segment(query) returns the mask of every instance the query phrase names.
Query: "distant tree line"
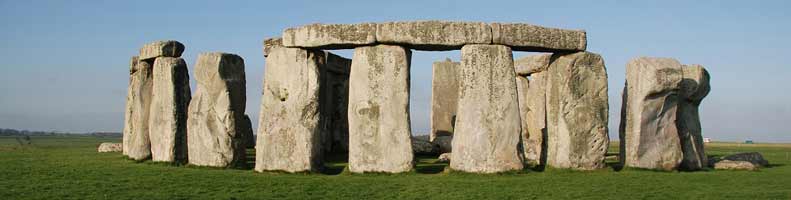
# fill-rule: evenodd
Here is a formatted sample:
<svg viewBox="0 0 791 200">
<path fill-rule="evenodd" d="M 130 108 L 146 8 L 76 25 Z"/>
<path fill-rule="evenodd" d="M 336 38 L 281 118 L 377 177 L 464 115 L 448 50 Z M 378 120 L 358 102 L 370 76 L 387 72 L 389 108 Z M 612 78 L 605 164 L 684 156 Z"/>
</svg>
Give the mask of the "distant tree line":
<svg viewBox="0 0 791 200">
<path fill-rule="evenodd" d="M 22 130 L 10 129 L 0 128 L 0 136 L 45 136 L 68 135 L 87 135 L 99 137 L 121 137 L 123 133 L 115 132 L 102 132 L 80 133 L 73 133 L 53 131 L 36 131 Z"/>
</svg>

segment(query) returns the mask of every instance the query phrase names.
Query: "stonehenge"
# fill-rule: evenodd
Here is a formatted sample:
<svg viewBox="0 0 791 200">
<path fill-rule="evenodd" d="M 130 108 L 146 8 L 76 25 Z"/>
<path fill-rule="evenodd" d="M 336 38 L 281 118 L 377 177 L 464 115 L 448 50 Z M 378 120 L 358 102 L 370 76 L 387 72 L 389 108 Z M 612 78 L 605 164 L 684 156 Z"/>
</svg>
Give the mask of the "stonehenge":
<svg viewBox="0 0 791 200">
<path fill-rule="evenodd" d="M 244 134 L 246 91 L 245 71 L 244 60 L 236 54 L 214 52 L 212 53 L 203 53 L 198 56 L 194 73 L 197 84 L 196 91 L 189 104 L 187 124 L 187 143 L 189 159 L 189 163 L 198 166 L 223 167 L 242 167 L 246 165 Z"/>
<path fill-rule="evenodd" d="M 706 167 L 708 162 L 704 152 L 698 110 L 698 106 L 710 90 L 708 73 L 702 66 L 696 65 L 691 66 L 683 65 L 671 58 L 657 58 L 641 57 L 631 60 L 627 65 L 626 84 L 623 91 L 623 106 L 621 112 L 621 121 L 619 133 L 622 164 L 627 167 L 661 170 L 698 170 Z"/>
<path fill-rule="evenodd" d="M 343 24 L 313 24 L 285 29 L 280 36 L 263 40 L 264 74 L 258 122 L 252 122 L 246 114 L 246 79 L 244 59 L 236 54 L 217 52 L 199 54 L 194 66 L 195 90 L 191 93 L 187 64 L 181 57 L 186 47 L 177 41 L 158 41 L 144 45 L 130 63 L 130 78 L 126 103 L 122 151 L 129 159 L 184 163 L 197 166 L 247 168 L 247 148 L 255 148 L 254 172 L 322 172 L 328 159 L 340 155 L 348 155 L 348 173 L 403 173 L 413 171 L 419 154 L 441 155 L 449 170 L 470 173 L 497 173 L 522 170 L 534 166 L 587 171 L 605 168 L 605 158 L 610 142 L 608 134 L 609 109 L 607 68 L 601 55 L 587 51 L 587 38 L 585 30 L 567 30 L 520 23 L 494 23 L 439 21 L 408 21 L 402 22 Z M 710 167 L 705 153 L 698 108 L 711 89 L 708 72 L 701 65 L 683 65 L 673 59 L 640 57 L 627 64 L 619 133 L 620 143 L 619 163 L 626 167 L 666 170 L 697 170 Z M 410 114 L 410 87 L 413 50 L 424 51 L 461 50 L 461 60 L 457 62 L 448 59 L 432 63 L 430 123 L 428 140 L 413 138 Z M 337 49 L 353 49 L 351 60 L 329 52 Z M 514 60 L 512 51 L 542 52 Z"/>
</svg>

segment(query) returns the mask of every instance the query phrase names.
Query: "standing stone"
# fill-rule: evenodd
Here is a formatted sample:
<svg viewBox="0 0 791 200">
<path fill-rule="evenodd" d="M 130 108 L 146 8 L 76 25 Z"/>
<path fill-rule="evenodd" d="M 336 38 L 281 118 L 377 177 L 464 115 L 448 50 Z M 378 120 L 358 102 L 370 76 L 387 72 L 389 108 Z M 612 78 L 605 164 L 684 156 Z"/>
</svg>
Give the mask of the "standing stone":
<svg viewBox="0 0 791 200">
<path fill-rule="evenodd" d="M 451 50 L 458 49 L 467 44 L 490 44 L 492 39 L 492 33 L 491 28 L 488 24 L 480 22 L 461 22 L 439 21 L 413 21 L 409 22 L 390 22 L 377 24 L 376 37 L 377 42 L 385 44 L 393 44 L 406 45 L 413 49 L 433 51 L 440 50 Z"/>
<path fill-rule="evenodd" d="M 564 168 L 580 170 L 592 170 L 606 167 L 604 162 L 609 143 L 608 130 L 608 110 L 607 77 L 604 61 L 600 55 L 588 52 L 576 52 L 578 53 L 558 54 L 553 55 L 552 62 L 548 70 L 547 97 L 547 158 L 547 165 L 556 168 Z"/>
<path fill-rule="evenodd" d="M 240 123 L 243 123 L 239 125 L 242 127 L 238 130 L 241 130 L 240 134 L 242 135 L 244 143 L 245 148 L 255 148 L 255 138 L 253 133 L 252 124 L 251 120 L 247 114 L 244 115 L 244 120 Z"/>
<path fill-rule="evenodd" d="M 190 164 L 201 166 L 224 167 L 243 167 L 245 163 L 245 154 L 244 141 L 241 132 L 244 115 L 246 97 L 244 63 L 243 59 L 237 55 L 225 53 L 203 53 L 198 56 L 195 68 L 195 77 L 197 81 L 197 89 L 189 106 L 188 127 L 188 151 Z"/>
<path fill-rule="evenodd" d="M 139 60 L 146 60 L 153 59 L 159 57 L 180 57 L 186 47 L 180 42 L 171 40 L 165 41 L 159 41 L 147 44 L 142 47 L 139 52 Z"/>
<path fill-rule="evenodd" d="M 467 45 L 462 48 L 462 56 L 459 78 L 460 89 L 455 131 L 452 142 L 453 150 L 450 166 L 453 170 L 480 173 L 493 173 L 514 170 L 519 170 L 523 168 L 522 157 L 518 149 L 520 138 L 521 122 L 519 110 L 516 84 L 514 80 L 515 74 L 511 50 L 508 46 L 496 45 Z"/>
<path fill-rule="evenodd" d="M 522 137 L 523 149 L 526 163 L 533 165 L 541 165 L 545 164 L 544 155 L 546 147 L 544 140 L 546 136 L 546 87 L 547 77 L 545 72 L 549 66 L 551 54 L 540 54 L 521 58 L 515 61 L 515 68 L 517 75 L 517 86 L 519 95 L 520 111 L 522 122 Z"/>
<path fill-rule="evenodd" d="M 430 141 L 434 142 L 436 138 L 442 136 L 447 136 L 452 137 L 454 129 L 458 99 L 458 90 L 459 84 L 457 78 L 459 75 L 457 74 L 460 64 L 459 62 L 453 62 L 449 59 L 446 59 L 446 61 L 433 63 L 431 103 L 431 108 L 430 115 L 431 119 L 430 126 Z"/>
<path fill-rule="evenodd" d="M 630 61 L 627 65 L 626 72 L 626 84 L 624 88 L 623 103 L 621 113 L 620 136 L 621 162 L 627 167 L 666 170 L 673 170 L 679 165 L 683 157 L 679 136 L 676 125 L 678 104 L 679 88 L 683 76 L 682 67 L 678 61 L 668 58 L 651 58 L 641 57 Z"/>
<path fill-rule="evenodd" d="M 693 65 L 687 66 L 685 65 L 682 69 L 683 78 L 680 83 L 680 98 L 678 106 L 677 118 L 676 122 L 678 128 L 682 151 L 684 155 L 681 163 L 679 167 L 684 170 L 698 170 L 706 167 L 708 162 L 705 153 L 698 108 L 704 97 L 706 97 L 710 90 L 709 81 L 710 77 L 706 69 L 699 65 Z"/>
<path fill-rule="evenodd" d="M 186 138 L 187 132 L 187 110 L 191 96 L 190 91 L 188 70 L 185 62 L 182 58 L 164 57 L 159 57 L 154 61 L 153 74 L 153 88 L 150 114 L 149 121 L 149 132 L 151 144 L 152 161 L 171 162 L 185 162 L 187 158 Z"/>
<path fill-rule="evenodd" d="M 286 48 L 277 46 L 271 48 L 266 60 L 264 79 L 264 86 L 256 146 L 256 171 L 285 171 L 289 172 L 310 171 L 316 171 L 320 169 L 322 160 L 321 139 L 320 89 L 322 64 L 325 58 L 323 52 L 315 50 L 308 50 L 297 48 Z"/>
<path fill-rule="evenodd" d="M 349 83 L 349 107 L 348 111 L 349 119 L 349 170 L 355 173 L 376 172 L 397 173 L 411 171 L 414 165 L 411 143 L 411 134 L 409 110 L 409 79 L 411 56 L 411 51 L 403 47 L 386 45 L 356 47 L 353 58 Z"/>
<path fill-rule="evenodd" d="M 151 157 L 149 134 L 148 128 L 149 116 L 153 85 L 153 70 L 150 61 L 140 61 L 137 57 L 133 57 L 132 60 L 125 115 L 125 121 L 123 141 L 123 154 L 134 160 L 143 160 Z"/>
</svg>

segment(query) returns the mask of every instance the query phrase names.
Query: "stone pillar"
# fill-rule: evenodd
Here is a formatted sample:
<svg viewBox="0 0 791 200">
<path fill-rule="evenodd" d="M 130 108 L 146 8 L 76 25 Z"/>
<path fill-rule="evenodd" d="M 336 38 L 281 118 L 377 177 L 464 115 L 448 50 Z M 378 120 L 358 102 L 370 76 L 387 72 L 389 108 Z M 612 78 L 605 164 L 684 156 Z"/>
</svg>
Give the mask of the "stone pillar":
<svg viewBox="0 0 791 200">
<path fill-rule="evenodd" d="M 592 170 L 605 167 L 604 159 L 609 145 L 608 128 L 608 110 L 607 77 L 604 61 L 600 55 L 587 52 L 576 52 L 578 53 L 554 54 L 548 70 L 549 81 L 547 85 L 547 165 L 556 168 L 564 168 L 580 170 Z"/>
<path fill-rule="evenodd" d="M 322 161 L 321 137 L 322 131 L 320 122 L 321 116 L 320 88 L 322 75 L 321 71 L 325 58 L 324 53 L 316 50 L 308 50 L 297 48 L 285 48 L 281 46 L 273 46 L 268 49 L 264 78 L 264 86 L 256 146 L 256 171 L 285 171 L 289 172 L 316 171 L 320 169 Z"/>
<path fill-rule="evenodd" d="M 225 53 L 203 53 L 198 56 L 194 72 L 197 83 L 196 92 L 189 105 L 188 132 L 188 145 L 189 163 L 200 166 L 223 167 L 244 167 L 246 163 L 244 142 L 242 133 L 246 98 L 244 63 L 243 59 L 237 55 Z"/>
<path fill-rule="evenodd" d="M 151 156 L 148 126 L 148 119 L 152 94 L 153 78 L 153 69 L 150 61 L 140 61 L 137 56 L 132 58 L 130 73 L 130 79 L 127 98 L 125 114 L 125 121 L 123 137 L 123 154 L 134 160 L 144 160 Z"/>
<path fill-rule="evenodd" d="M 149 121 L 149 132 L 151 143 L 151 152 L 153 161 L 169 162 L 183 162 L 187 161 L 186 136 L 187 132 L 187 110 L 191 96 L 188 71 L 186 63 L 182 58 L 164 57 L 160 57 L 155 59 L 154 63 L 152 100 Z"/>
<path fill-rule="evenodd" d="M 349 170 L 354 173 L 377 172 L 395 173 L 411 171 L 413 167 L 413 153 L 411 145 L 411 135 L 409 109 L 409 86 L 411 51 L 403 47 L 387 45 L 356 47 L 352 63 L 349 84 L 349 106 L 348 110 L 349 122 Z"/>
<path fill-rule="evenodd" d="M 451 156 L 450 167 L 454 170 L 478 173 L 493 173 L 512 170 L 519 170 L 523 168 L 522 157 L 518 149 L 520 138 L 521 122 L 519 110 L 514 68 L 512 55 L 510 47 L 499 45 L 466 45 L 462 48 L 461 65 L 459 73 L 459 100 L 454 137 L 452 142 L 453 150 Z"/>
<path fill-rule="evenodd" d="M 452 62 L 449 58 L 442 62 L 434 62 L 432 66 L 433 67 L 432 76 L 431 107 L 430 116 L 431 120 L 430 125 L 430 141 L 437 143 L 441 142 L 435 142 L 438 137 L 443 137 L 452 138 L 454 129 L 458 99 L 458 87 L 459 87 L 457 70 L 461 67 L 459 62 Z M 441 153 L 446 153 L 451 151 L 450 145 L 440 146 Z"/>
<path fill-rule="evenodd" d="M 681 149 L 679 136 L 676 125 L 679 100 L 679 86 L 683 76 L 681 64 L 677 60 L 666 58 L 649 58 L 641 57 L 630 61 L 627 65 L 626 72 L 626 84 L 624 89 L 620 128 L 621 162 L 627 167 L 664 170 L 671 170 L 676 169 L 683 156 Z"/>
<path fill-rule="evenodd" d="M 707 167 L 708 161 L 705 153 L 701 127 L 698 110 L 700 104 L 707 95 L 711 89 L 709 83 L 710 76 L 706 69 L 699 65 L 685 65 L 682 69 L 683 78 L 680 84 L 680 97 L 676 123 L 678 128 L 682 151 L 684 156 L 680 165 L 680 169 L 685 170 L 698 170 Z"/>
<path fill-rule="evenodd" d="M 546 87 L 547 77 L 545 72 L 549 66 L 550 62 L 551 54 L 541 54 L 523 57 L 515 61 L 515 68 L 517 75 L 517 86 L 519 95 L 520 111 L 522 122 L 522 147 L 526 163 L 533 165 L 544 165 L 546 156 L 546 145 L 545 141 L 546 135 Z"/>
<path fill-rule="evenodd" d="M 321 68 L 323 74 L 320 89 L 320 106 L 323 123 L 322 143 L 325 153 L 347 154 L 349 146 L 348 106 L 349 88 L 349 76 L 352 60 L 324 51 L 326 61 L 319 64 L 323 64 Z"/>
</svg>

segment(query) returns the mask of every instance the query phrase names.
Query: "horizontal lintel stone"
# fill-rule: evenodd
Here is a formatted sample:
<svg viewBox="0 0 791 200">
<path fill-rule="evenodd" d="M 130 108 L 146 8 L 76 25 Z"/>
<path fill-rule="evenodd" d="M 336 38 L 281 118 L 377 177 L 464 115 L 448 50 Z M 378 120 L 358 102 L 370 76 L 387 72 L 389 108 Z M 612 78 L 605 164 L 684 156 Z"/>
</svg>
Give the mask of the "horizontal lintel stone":
<svg viewBox="0 0 791 200">
<path fill-rule="evenodd" d="M 557 52 L 560 51 L 585 51 L 587 46 L 586 33 L 584 30 L 571 30 L 543 27 L 529 24 L 519 23 L 491 23 L 493 39 L 493 44 L 499 44 L 509 46 L 513 49 L 519 51 Z"/>
<path fill-rule="evenodd" d="M 282 45 L 286 47 L 317 48 L 324 49 L 345 49 L 374 44 L 376 41 L 376 24 L 372 23 L 363 23 L 359 24 L 312 24 L 300 27 L 286 29 L 282 35 Z"/>
</svg>

